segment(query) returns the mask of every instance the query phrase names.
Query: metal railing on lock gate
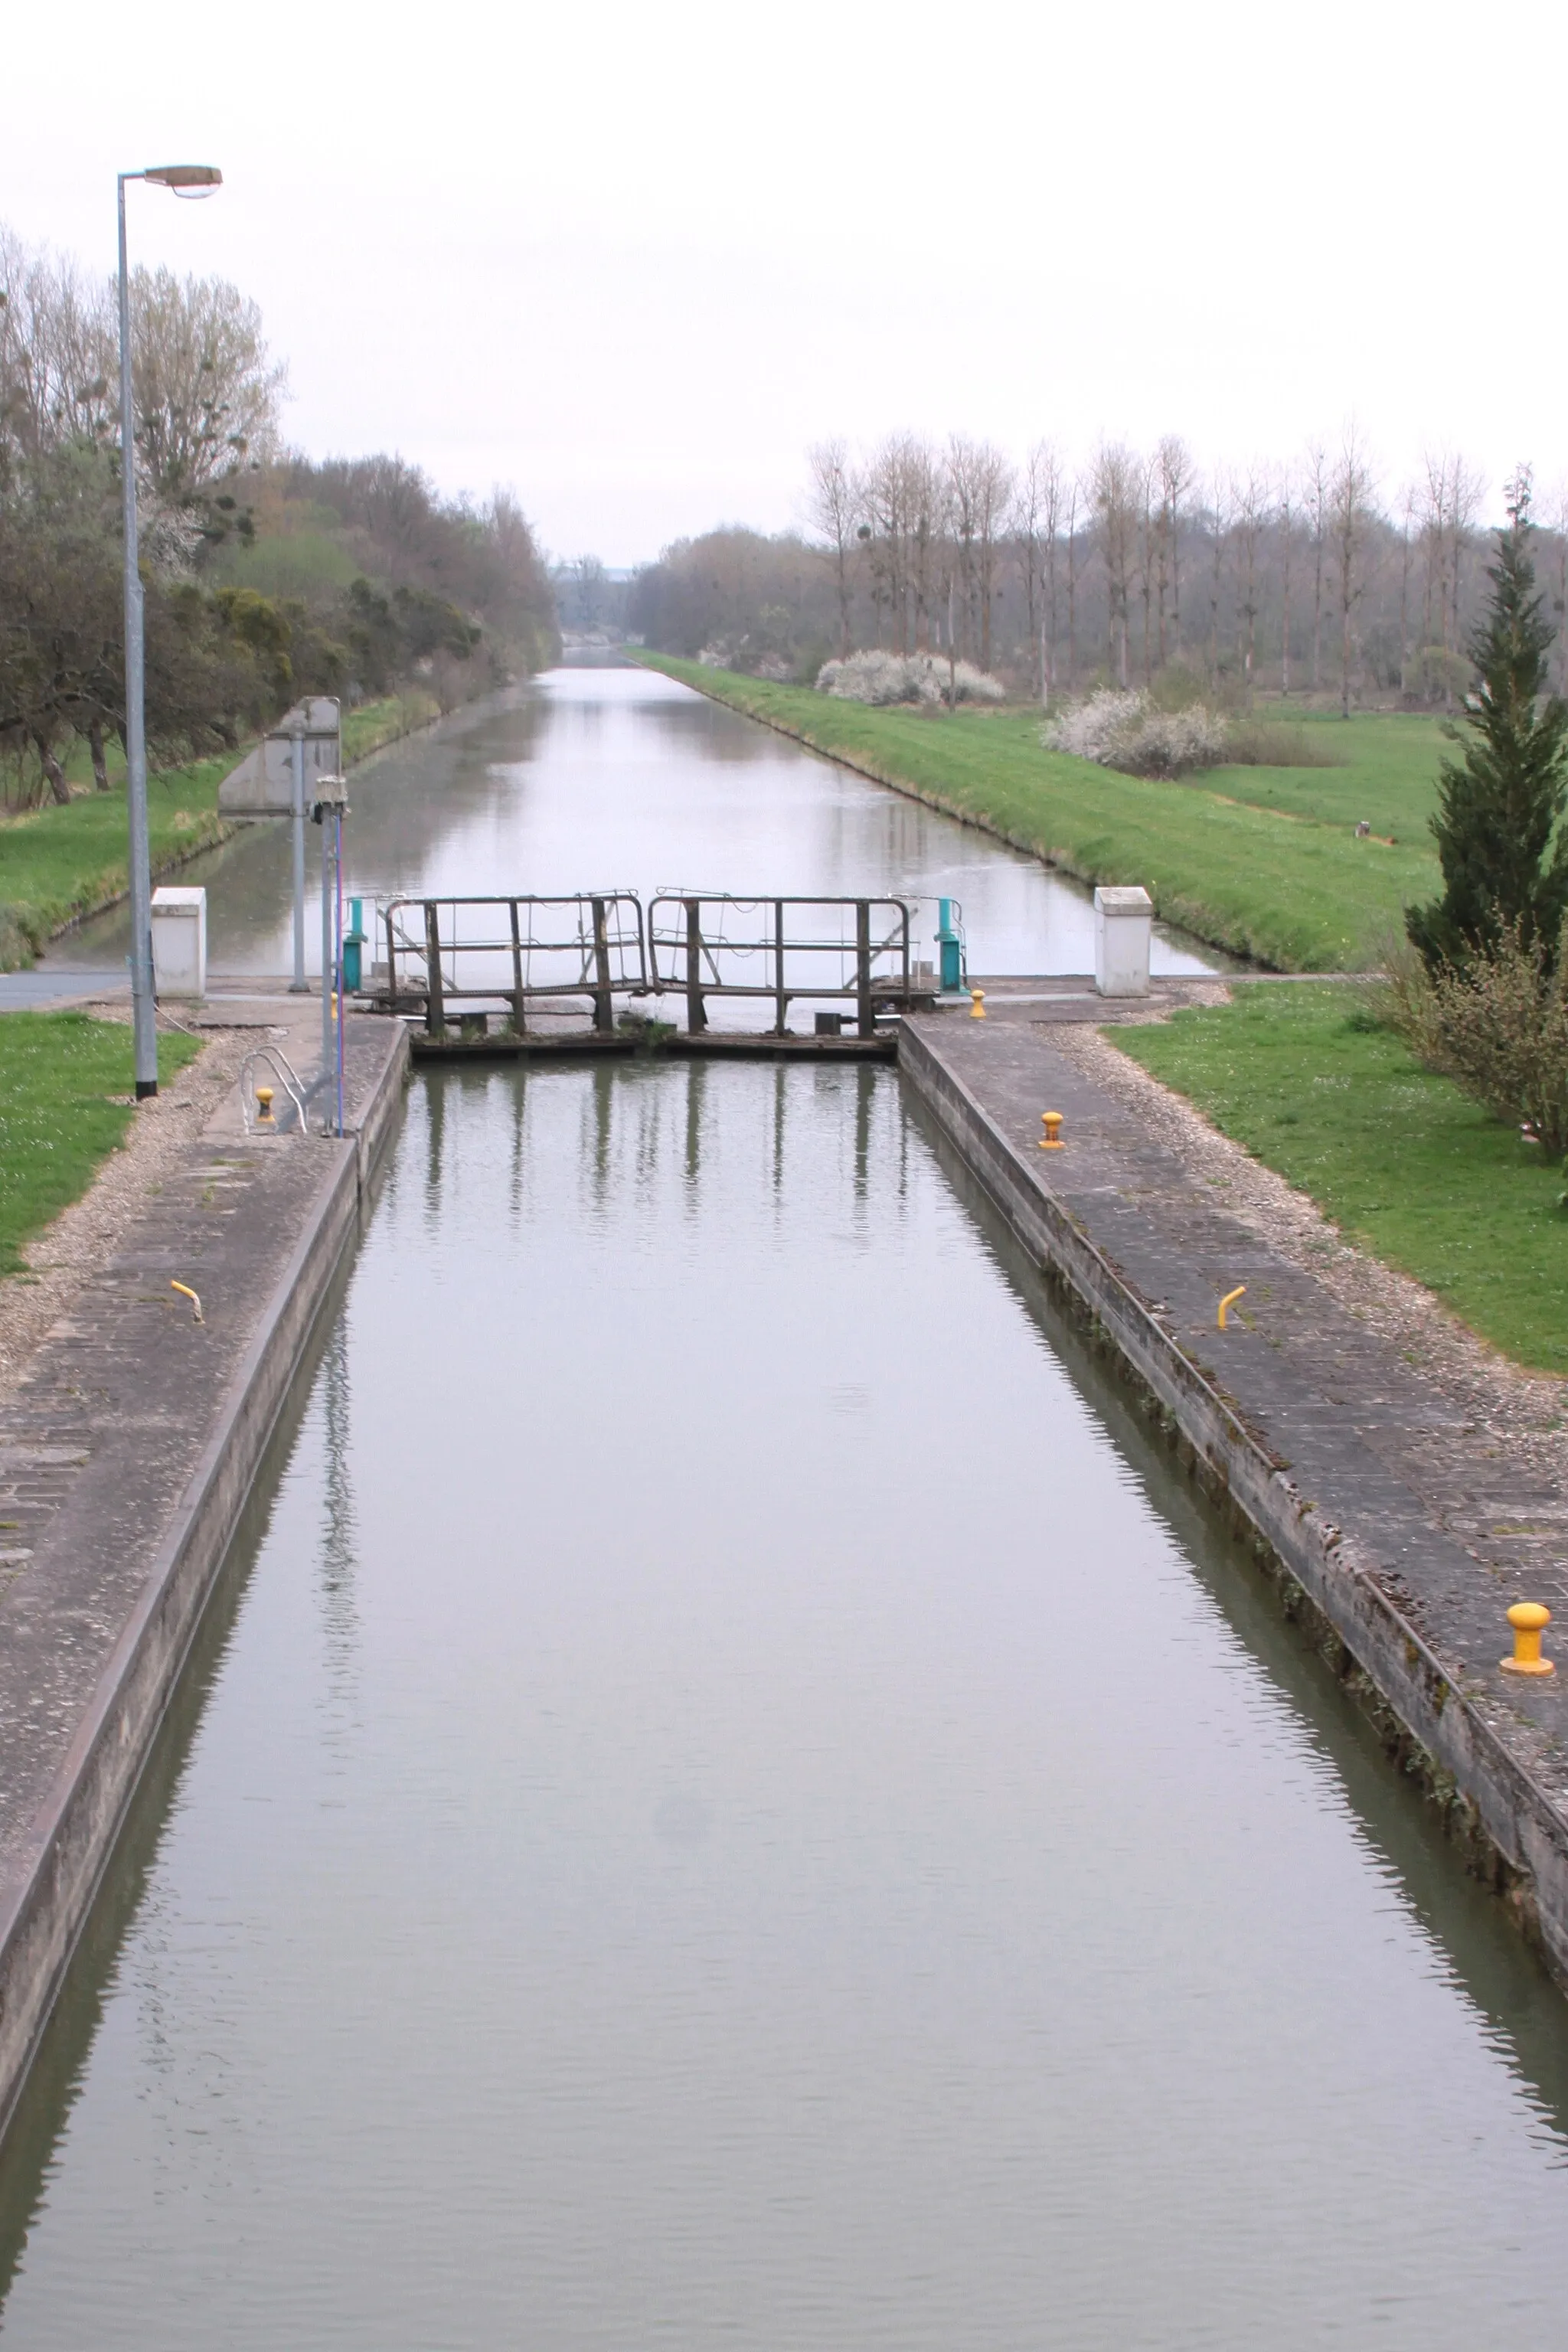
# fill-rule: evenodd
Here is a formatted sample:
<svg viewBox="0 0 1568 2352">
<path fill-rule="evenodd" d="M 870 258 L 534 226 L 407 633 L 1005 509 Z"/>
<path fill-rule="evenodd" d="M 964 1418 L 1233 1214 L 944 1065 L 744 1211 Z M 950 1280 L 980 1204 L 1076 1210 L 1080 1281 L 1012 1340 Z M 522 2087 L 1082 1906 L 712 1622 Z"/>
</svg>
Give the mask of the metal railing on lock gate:
<svg viewBox="0 0 1568 2352">
<path fill-rule="evenodd" d="M 636 892 L 611 890 L 557 897 L 534 895 L 393 898 L 382 913 L 386 951 L 387 1009 L 394 1013 L 423 1012 L 427 1034 L 441 1037 L 453 1019 L 462 1027 L 485 1026 L 491 1012 L 504 1012 L 517 1034 L 525 1033 L 528 1010 L 588 1001 L 596 1033 L 614 1034 L 614 997 L 648 992 L 643 908 Z"/>
<path fill-rule="evenodd" d="M 784 1035 L 792 1000 L 852 1003 L 859 1036 L 873 1037 L 877 1013 L 903 1010 L 911 1000 L 910 909 L 902 899 L 838 897 L 784 897 L 744 898 L 735 895 L 664 891 L 651 898 L 647 914 L 650 982 L 656 993 L 684 993 L 689 1032 L 698 1034 L 707 1027 L 708 997 L 771 999 L 774 1009 L 773 1034 Z"/>
</svg>

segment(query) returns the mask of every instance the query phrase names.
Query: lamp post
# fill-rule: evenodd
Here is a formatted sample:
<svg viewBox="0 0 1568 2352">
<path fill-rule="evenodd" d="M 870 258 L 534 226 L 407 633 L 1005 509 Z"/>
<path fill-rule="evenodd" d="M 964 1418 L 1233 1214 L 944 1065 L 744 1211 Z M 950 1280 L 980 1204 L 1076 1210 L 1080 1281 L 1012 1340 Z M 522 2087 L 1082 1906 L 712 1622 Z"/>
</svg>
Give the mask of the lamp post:
<svg viewBox="0 0 1568 2352">
<path fill-rule="evenodd" d="M 143 599 L 138 563 L 132 382 L 125 193 L 128 181 L 143 180 L 184 195 L 210 194 L 221 183 L 221 172 L 210 165 L 172 165 L 118 174 L 120 388 L 123 521 L 126 735 L 135 1092 L 138 1101 L 156 1095 L 158 1080 L 151 931 L 151 890 L 144 716 Z"/>
</svg>

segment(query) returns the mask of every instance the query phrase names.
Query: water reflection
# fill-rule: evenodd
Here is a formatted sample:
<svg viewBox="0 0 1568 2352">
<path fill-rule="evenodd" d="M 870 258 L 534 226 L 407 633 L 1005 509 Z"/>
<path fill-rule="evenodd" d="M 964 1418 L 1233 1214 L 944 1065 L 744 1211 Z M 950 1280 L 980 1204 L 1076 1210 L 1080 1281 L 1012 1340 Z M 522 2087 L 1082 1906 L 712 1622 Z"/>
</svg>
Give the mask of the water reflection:
<svg viewBox="0 0 1568 2352">
<path fill-rule="evenodd" d="M 359 1633 L 359 1617 L 356 1599 L 357 1535 L 352 1472 L 353 1452 L 350 1416 L 349 1339 L 345 1321 L 339 1319 L 328 1341 L 320 1379 L 323 1444 L 322 1503 L 320 1579 L 328 1745 L 341 1747 L 353 1723 L 355 1692 L 355 1656 Z"/>
<path fill-rule="evenodd" d="M 816 893 L 924 898 L 926 939 L 939 895 L 963 901 L 975 971 L 1087 971 L 1092 968 L 1092 914 L 1087 898 L 1038 865 L 912 801 L 879 787 L 663 677 L 636 668 L 562 669 L 383 753 L 353 772 L 347 851 L 350 891 L 383 898 L 400 894 L 568 893 L 626 886 L 648 898 L 668 885 L 741 895 Z M 289 963 L 288 849 L 283 829 L 259 825 L 186 870 L 209 889 L 209 956 L 216 971 L 283 971 Z M 115 909 L 63 943 L 67 961 L 110 969 L 125 954 L 125 918 Z M 1156 940 L 1156 968 L 1174 971 L 1206 968 L 1188 945 Z"/>
</svg>

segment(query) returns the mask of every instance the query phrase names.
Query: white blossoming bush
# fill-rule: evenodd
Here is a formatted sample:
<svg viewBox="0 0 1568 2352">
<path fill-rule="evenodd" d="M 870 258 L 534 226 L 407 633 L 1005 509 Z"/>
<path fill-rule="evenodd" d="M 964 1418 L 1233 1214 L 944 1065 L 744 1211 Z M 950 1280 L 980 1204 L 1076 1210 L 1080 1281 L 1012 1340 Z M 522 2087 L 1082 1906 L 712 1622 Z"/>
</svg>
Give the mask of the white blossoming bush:
<svg viewBox="0 0 1568 2352">
<path fill-rule="evenodd" d="M 1130 739 L 1146 708 L 1146 698 L 1139 692 L 1120 692 L 1110 688 L 1099 690 L 1079 703 L 1071 705 L 1040 730 L 1045 746 L 1103 764 L 1117 764 L 1122 746 Z"/>
<path fill-rule="evenodd" d="M 941 656 L 923 654 L 906 656 L 871 648 L 824 665 L 816 682 L 819 692 L 875 706 L 917 703 L 946 703 L 951 687 L 958 701 L 1000 703 L 1006 691 L 1001 681 L 962 660 L 952 667 Z"/>
<path fill-rule="evenodd" d="M 1047 724 L 1040 734 L 1043 744 L 1135 775 L 1172 778 L 1221 763 L 1226 757 L 1226 723 L 1222 715 L 1197 702 L 1180 711 L 1161 710 L 1142 692 L 1101 689 Z"/>
</svg>

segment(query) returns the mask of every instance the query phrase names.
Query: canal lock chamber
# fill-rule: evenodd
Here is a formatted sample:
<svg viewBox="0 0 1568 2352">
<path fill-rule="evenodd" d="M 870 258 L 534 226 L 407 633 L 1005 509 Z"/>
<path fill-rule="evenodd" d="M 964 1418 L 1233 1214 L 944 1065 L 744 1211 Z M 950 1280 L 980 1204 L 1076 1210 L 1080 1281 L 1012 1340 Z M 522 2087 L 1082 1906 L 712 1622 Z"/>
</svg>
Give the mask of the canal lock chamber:
<svg viewBox="0 0 1568 2352">
<path fill-rule="evenodd" d="M 1565 2098 L 1562 2002 L 1250 1561 L 1052 1301 L 888 1070 L 692 1065 L 423 1072 L 364 1240 L 213 1610 L 206 1651 L 155 1765 L 4 2157 L 8 2343 L 625 2346 L 1073 2345 L 1537 2344 L 1560 2288 Z"/>
</svg>

